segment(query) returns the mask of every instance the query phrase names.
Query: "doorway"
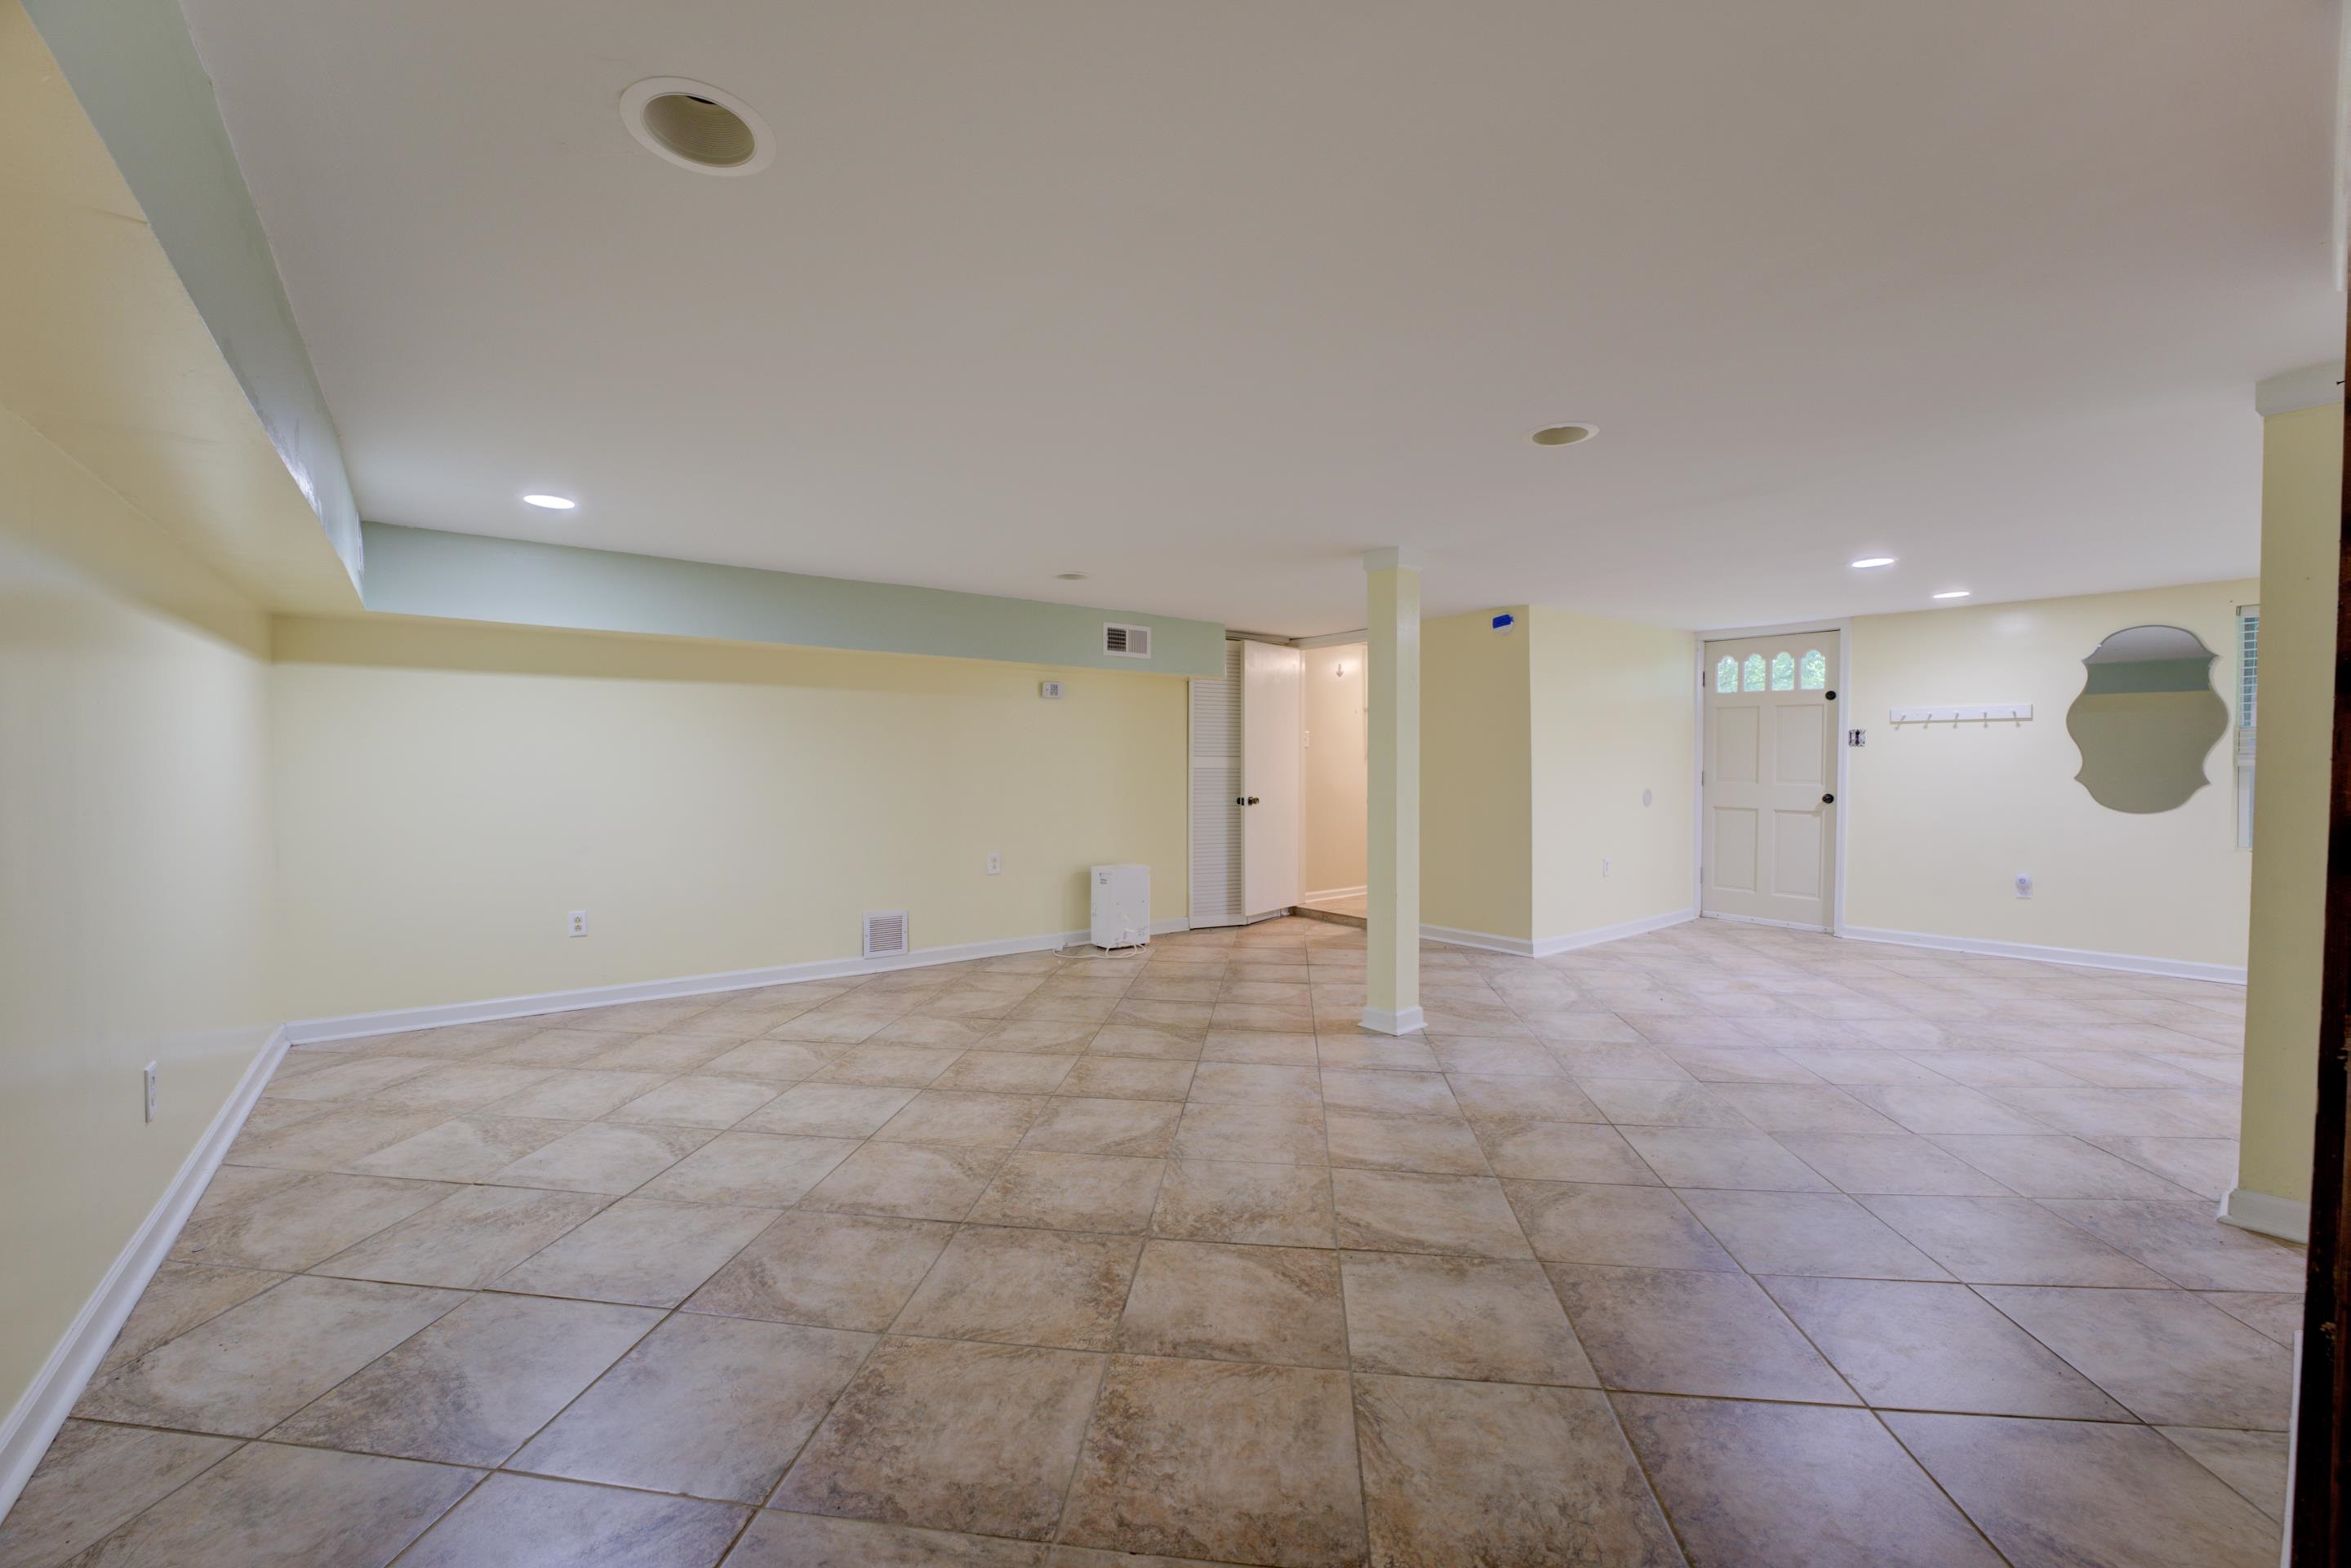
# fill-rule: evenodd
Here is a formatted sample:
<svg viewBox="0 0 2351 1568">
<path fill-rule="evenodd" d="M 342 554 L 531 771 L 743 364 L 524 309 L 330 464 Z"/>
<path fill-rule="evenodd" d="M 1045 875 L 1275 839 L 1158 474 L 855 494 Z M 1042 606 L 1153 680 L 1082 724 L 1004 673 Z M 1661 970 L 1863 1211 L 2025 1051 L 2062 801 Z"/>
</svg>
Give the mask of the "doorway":
<svg viewBox="0 0 2351 1568">
<path fill-rule="evenodd" d="M 1301 891 L 1301 817 L 1303 785 L 1301 652 L 1295 647 L 1234 638 L 1227 643 L 1225 676 L 1190 682 L 1190 925 L 1197 927 L 1239 925 L 1290 913 Z"/>
<path fill-rule="evenodd" d="M 1364 674 L 1368 646 L 1361 642 L 1313 645 L 1302 649 L 1304 792 L 1301 913 L 1353 921 L 1367 917 L 1368 706 Z"/>
<path fill-rule="evenodd" d="M 1836 846 L 1835 747 L 1838 738 L 1835 680 L 1841 668 L 1839 633 L 1823 631 L 1707 642 L 1702 667 L 1704 718 L 1701 831 L 1701 914 L 1826 931 L 1832 928 Z"/>
</svg>

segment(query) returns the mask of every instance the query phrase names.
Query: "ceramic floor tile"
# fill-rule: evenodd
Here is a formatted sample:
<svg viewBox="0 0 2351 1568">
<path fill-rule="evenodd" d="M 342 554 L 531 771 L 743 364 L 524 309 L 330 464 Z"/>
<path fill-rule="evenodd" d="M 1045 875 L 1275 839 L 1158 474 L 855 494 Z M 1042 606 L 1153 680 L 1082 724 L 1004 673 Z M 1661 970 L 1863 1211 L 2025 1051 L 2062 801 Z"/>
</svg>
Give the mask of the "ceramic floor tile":
<svg viewBox="0 0 2351 1568">
<path fill-rule="evenodd" d="M 2283 1433 L 2172 1427 L 2161 1428 L 2167 1437 L 2269 1517 L 2281 1523 L 2287 1517 L 2290 1438 Z"/>
<path fill-rule="evenodd" d="M 633 1038 L 625 1032 L 566 1029 L 549 1029 L 483 1053 L 479 1060 L 504 1065 L 576 1068 L 587 1060 Z"/>
<path fill-rule="evenodd" d="M 705 1063 L 702 1071 L 714 1075 L 762 1081 L 779 1087 L 805 1081 L 829 1065 L 840 1054 L 835 1049 L 798 1041 L 756 1039 L 742 1043 Z"/>
<path fill-rule="evenodd" d="M 1185 1107 L 1174 1102 L 1117 1098 L 1072 1097 L 1054 1099 L 1037 1117 L 1021 1141 L 1022 1149 L 1125 1155 L 1155 1158 L 1165 1155 L 1174 1141 Z"/>
<path fill-rule="evenodd" d="M 628 1126 L 597 1122 L 579 1127 L 495 1173 L 490 1179 L 498 1185 L 620 1196 L 637 1188 L 716 1135 L 705 1129 L 663 1126 Z"/>
<path fill-rule="evenodd" d="M 1534 1262 L 1349 1252 L 1343 1262 L 1348 1347 L 1355 1371 L 1485 1381 L 1596 1385 L 1597 1379 L 1541 1267 Z"/>
<path fill-rule="evenodd" d="M 1334 1168 L 1330 1177 L 1341 1247 L 1379 1251 L 1414 1251 L 1502 1258 L 1531 1258 L 1531 1250 L 1497 1179 Z"/>
<path fill-rule="evenodd" d="M 1325 1069 L 1437 1071 L 1441 1067 L 1432 1049 L 1418 1040 L 1384 1036 L 1327 1022 L 1316 1030 L 1318 1064 Z"/>
<path fill-rule="evenodd" d="M 850 1214 L 797 1212 L 784 1215 L 740 1252 L 687 1301 L 685 1310 L 875 1333 L 887 1328 L 922 1281 L 954 1232 L 944 1223 Z"/>
<path fill-rule="evenodd" d="M 680 1076 L 630 1100 L 605 1114 L 604 1121 L 625 1124 L 653 1124 L 700 1127 L 716 1131 L 735 1125 L 778 1094 L 778 1085 L 755 1079 L 725 1077 L 706 1071 Z"/>
<path fill-rule="evenodd" d="M 1168 1161 L 1150 1225 L 1155 1235 L 1196 1240 L 1306 1247 L 1334 1246 L 1335 1231 L 1329 1175 L 1323 1167 L 1225 1162 Z"/>
<path fill-rule="evenodd" d="M 1943 1281 L 1950 1278 L 1946 1270 L 1853 1198 L 1842 1195 L 1688 1189 L 1680 1195 L 1694 1214 L 1749 1272 L 1835 1276 L 1865 1279 Z"/>
<path fill-rule="evenodd" d="M 2292 1353 L 2189 1292 L 2173 1290 L 2141 1291 L 1987 1286 L 1979 1292 L 2145 1421 L 2158 1424 L 2284 1430 L 2291 1404 Z"/>
<path fill-rule="evenodd" d="M 1539 1259 L 1551 1261 L 1736 1271 L 1738 1265 L 1672 1191 L 1661 1187 L 1598 1184 L 1504 1181 L 1505 1193 Z"/>
<path fill-rule="evenodd" d="M 2208 1199 L 2218 1201 L 2234 1186 L 2239 1168 L 2240 1148 L 2235 1136 L 2146 1136 L 2090 1134 L 2085 1140 Z"/>
<path fill-rule="evenodd" d="M 1616 1267 L 1552 1264 L 1547 1269 L 1583 1346 L 1605 1387 L 1652 1392 L 1834 1404 L 1857 1404 L 1854 1395 L 1756 1282 L 1744 1275 Z"/>
<path fill-rule="evenodd" d="M 652 1329 L 661 1314 L 642 1308 L 486 1293 L 474 1296 L 275 1428 L 272 1441 L 491 1468 L 509 1456 Z"/>
<path fill-rule="evenodd" d="M 1189 1160 L 1244 1160 L 1321 1165 L 1327 1162 L 1323 1113 L 1317 1106 L 1280 1103 L 1212 1104 L 1186 1103 L 1169 1152 L 1176 1158 Z"/>
<path fill-rule="evenodd" d="M 1533 1121 L 1512 1117 L 1484 1117 L 1478 1122 L 1477 1137 L 1495 1175 L 1509 1179 L 1657 1186 L 1658 1178 L 1614 1127 L 1600 1124 Z"/>
<path fill-rule="evenodd" d="M 936 1091 L 964 1091 L 1015 1094 L 1047 1094 L 1061 1090 L 1081 1059 L 1078 1055 L 1029 1052 L 1008 1052 L 975 1050 L 967 1051 L 931 1087 Z"/>
<path fill-rule="evenodd" d="M 1665 1184 L 1678 1188 L 1716 1188 L 1797 1192 L 1823 1192 L 1833 1190 L 1830 1183 L 1764 1133 L 1758 1130 L 1698 1127 L 1646 1127 L 1619 1125 L 1625 1139 Z"/>
<path fill-rule="evenodd" d="M 413 1285 L 477 1289 L 609 1206 L 611 1199 L 596 1194 L 486 1186 L 465 1188 L 318 1266 L 316 1272 L 339 1277 Z"/>
<path fill-rule="evenodd" d="M 2271 1568 L 2279 1559 L 2276 1525 L 2158 1433 L 2147 1427 L 1942 1415 L 1898 1414 L 1885 1418 L 1899 1438 L 2018 1568 Z"/>
<path fill-rule="evenodd" d="M 1618 1396 L 1614 1404 L 1692 1563 L 1754 1568 L 1998 1568 L 2001 1559 L 1869 1412 L 1778 1405 Z"/>
<path fill-rule="evenodd" d="M 935 1081 L 962 1054 L 958 1050 L 866 1043 L 827 1066 L 811 1081 L 881 1086 L 923 1088 Z M 808 1022 L 806 1018 L 787 1028 L 796 1029 Z"/>
<path fill-rule="evenodd" d="M 367 1101 L 340 1104 L 255 1136 L 240 1136 L 230 1153 L 235 1165 L 312 1171 L 334 1170 L 445 1121 L 447 1110 L 401 1110 L 381 1108 Z"/>
<path fill-rule="evenodd" d="M 1960 1280 L 1968 1282 L 2134 1287 L 2161 1285 L 2162 1278 L 2033 1200 L 2020 1198 L 1870 1197 L 1859 1201 Z"/>
<path fill-rule="evenodd" d="M 1582 1089 L 1610 1121 L 1620 1124 L 1667 1127 L 1704 1127 L 1750 1130 L 1751 1124 L 1710 1085 L 1670 1080 L 1614 1077 L 1582 1080 Z"/>
<path fill-rule="evenodd" d="M 1880 1406 L 2096 1420 L 2125 1420 L 2128 1415 L 2085 1378 L 1970 1290 L 1959 1285 L 1856 1280 L 1779 1277 L 1760 1281 L 1813 1343 L 1867 1402 Z"/>
<path fill-rule="evenodd" d="M 1588 1390 L 1508 1386 L 1489 1383 L 1359 1375 L 1355 1380 L 1357 1424 L 1373 1562 L 1384 1564 L 1475 1563 L 1520 1568 L 1678 1568 L 1684 1560 L 1604 1396 Z"/>
<path fill-rule="evenodd" d="M 925 1089 L 872 1135 L 879 1142 L 897 1142 L 1008 1149 L 1018 1145 L 1050 1102 L 1041 1096 Z"/>
<path fill-rule="evenodd" d="M 675 1307 L 777 1218 L 775 1210 L 673 1203 L 646 1198 L 625 1198 L 506 1272 L 494 1282 L 497 1291 L 661 1308 Z"/>
<path fill-rule="evenodd" d="M 2259 1331 L 2280 1344 L 2291 1346 L 2295 1333 L 2304 1328 L 2305 1305 L 2304 1297 L 2299 1291 L 2292 1293 L 2199 1292 L 2199 1298 Z"/>
<path fill-rule="evenodd" d="M 510 1461 L 513 1469 L 730 1501 L 755 1502 L 766 1497 L 875 1343 L 871 1335 L 751 1320 L 679 1313 L 667 1319 Z"/>
<path fill-rule="evenodd" d="M 969 1225 L 958 1230 L 892 1327 L 895 1333 L 1084 1350 L 1108 1350 L 1118 1337 L 1119 1321 L 1143 1243 L 1134 1239 Z"/>
<path fill-rule="evenodd" d="M 1928 1196 L 2010 1196 L 2010 1189 L 1981 1170 L 1917 1135 L 1898 1132 L 1888 1134 L 1777 1133 L 1775 1141 L 1847 1194 L 1886 1194 Z"/>
<path fill-rule="evenodd" d="M 968 1217 L 974 1222 L 1104 1233 L 1139 1233 L 1149 1228 L 1165 1164 L 1162 1160 L 1024 1150 L 1009 1156 Z"/>
<path fill-rule="evenodd" d="M 869 1213 L 904 1218 L 957 1220 L 965 1218 L 1007 1159 L 1007 1151 L 997 1148 L 868 1143 L 842 1161 L 808 1193 L 801 1204 L 809 1209 Z"/>
<path fill-rule="evenodd" d="M 2136 1199 L 2059 1199 L 2047 1201 L 2047 1207 L 2179 1285 L 2193 1290 L 2277 1292 L 2301 1290 L 2306 1270 L 2304 1249 L 2221 1223 L 2204 1201 L 2191 1197 L 2179 1202 Z"/>
<path fill-rule="evenodd" d="M 773 1208 L 789 1207 L 809 1193 L 862 1146 L 852 1140 L 772 1134 L 737 1130 L 719 1134 L 638 1189 L 637 1196 L 684 1202 Z"/>
<path fill-rule="evenodd" d="M 668 1081 L 670 1074 L 664 1072 L 594 1070 L 569 1070 L 559 1072 L 485 1108 L 484 1114 L 526 1119 L 547 1118 L 571 1121 L 592 1121 L 626 1103 L 629 1100 Z"/>
<path fill-rule="evenodd" d="M 283 1271 L 303 1270 L 460 1190 L 452 1185 L 329 1174 L 305 1175 L 225 1166 L 211 1183 L 171 1250 L 175 1260 Z"/>
<path fill-rule="evenodd" d="M 884 1340 L 846 1390 L 772 1498 L 773 1507 L 952 1531 L 1041 1541 L 1051 1535 L 1061 1514 L 1063 1494 L 1101 1384 L 1104 1357 L 1069 1351 L 935 1340 Z"/>
<path fill-rule="evenodd" d="M 24 1568 L 54 1568 L 236 1451 L 236 1439 L 70 1420 L 61 1427 L 19 1497 L 0 1520 L 0 1561 Z"/>
<path fill-rule="evenodd" d="M 157 1270 L 102 1360 L 96 1375 L 97 1379 L 285 1280 L 286 1273 L 166 1262 Z"/>
<path fill-rule="evenodd" d="M 1202 1061 L 1315 1067 L 1321 1062 L 1314 1035 L 1310 1032 L 1219 1030 L 1212 1027 L 1204 1041 L 1201 1055 Z"/>
<path fill-rule="evenodd" d="M 381 1568 L 476 1484 L 481 1472 L 413 1461 L 258 1443 L 248 1445 L 143 1512 L 74 1560 L 75 1568 Z"/>
<path fill-rule="evenodd" d="M 1116 1347 L 1130 1354 L 1343 1367 L 1347 1364 L 1347 1332 L 1342 1304 L 1337 1253 L 1329 1250 L 1155 1239 L 1145 1246 L 1119 1322 Z"/>
<path fill-rule="evenodd" d="M 2037 1198 L 2130 1198 L 2180 1199 L 2193 1195 L 2148 1170 L 2070 1134 L 1941 1136 L 1934 1141 L 1953 1155 L 1998 1180 L 2017 1195 Z"/>
<path fill-rule="evenodd" d="M 495 1474 L 440 1521 L 400 1560 L 400 1568 L 713 1568 L 741 1530 L 747 1511 L 740 1507 L 531 1477 Z"/>
<path fill-rule="evenodd" d="M 756 1517 L 740 1543 L 726 1559 L 727 1568 L 1039 1568 L 1047 1550 L 1040 1544 L 806 1513 L 764 1511 Z M 1149 1568 L 1130 1563 L 1125 1568 Z"/>
<path fill-rule="evenodd" d="M 1340 1568 L 1362 1563 L 1367 1550 L 1349 1377 L 1343 1372 L 1285 1366 L 1120 1356 L 1109 1368 L 1068 1501 L 1060 1540 L 1072 1546 L 1303 1568 Z"/>
<path fill-rule="evenodd" d="M 430 1129 L 351 1163 L 349 1171 L 363 1176 L 426 1179 L 440 1182 L 483 1182 L 516 1160 L 575 1130 L 575 1123 L 566 1120 L 516 1117 L 478 1113 L 454 1117 Z"/>
<path fill-rule="evenodd" d="M 444 1064 L 378 1091 L 364 1103 L 368 1107 L 398 1111 L 437 1111 L 445 1115 L 487 1104 L 548 1080 L 550 1070 L 474 1062 Z"/>
<path fill-rule="evenodd" d="M 862 1138 L 870 1136 L 914 1098 L 915 1089 L 806 1082 L 789 1088 L 744 1121 L 737 1130 L 793 1135 Z"/>
<path fill-rule="evenodd" d="M 87 1390 L 75 1412 L 83 1417 L 237 1436 L 256 1436 L 465 1301 L 460 1292 L 359 1281 L 296 1277 L 235 1307 L 116 1371 Z"/>
<path fill-rule="evenodd" d="M 284 1064 L 263 1090 L 264 1098 L 316 1101 L 335 1101 L 366 1098 L 382 1089 L 439 1069 L 446 1063 L 436 1058 L 386 1055 L 329 1062 L 314 1071 L 297 1072 L 296 1052 L 289 1051 Z"/>
</svg>

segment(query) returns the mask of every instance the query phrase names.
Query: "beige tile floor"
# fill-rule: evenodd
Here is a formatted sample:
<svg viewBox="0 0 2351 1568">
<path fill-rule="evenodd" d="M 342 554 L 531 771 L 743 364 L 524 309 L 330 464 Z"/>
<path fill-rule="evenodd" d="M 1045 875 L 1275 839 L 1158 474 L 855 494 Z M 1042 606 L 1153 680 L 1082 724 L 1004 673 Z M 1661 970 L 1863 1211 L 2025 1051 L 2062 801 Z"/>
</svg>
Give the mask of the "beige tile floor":
<svg viewBox="0 0 2351 1568">
<path fill-rule="evenodd" d="M 1425 1039 L 1360 1033 L 1362 932 L 1290 919 L 1157 941 L 1145 954 L 1042 956 L 427 1031 L 291 1054 L 0 1538 L 0 1563 L 207 1565 L 1100 1565 L 1131 1561 L 1301 1564 L 2111 1565 L 2242 1568 L 2275 1562 L 2300 1252 L 2212 1220 L 2234 1166 L 2241 992 L 2192 983 L 1920 952 L 1710 921 L 1541 961 L 1430 948 Z"/>
</svg>

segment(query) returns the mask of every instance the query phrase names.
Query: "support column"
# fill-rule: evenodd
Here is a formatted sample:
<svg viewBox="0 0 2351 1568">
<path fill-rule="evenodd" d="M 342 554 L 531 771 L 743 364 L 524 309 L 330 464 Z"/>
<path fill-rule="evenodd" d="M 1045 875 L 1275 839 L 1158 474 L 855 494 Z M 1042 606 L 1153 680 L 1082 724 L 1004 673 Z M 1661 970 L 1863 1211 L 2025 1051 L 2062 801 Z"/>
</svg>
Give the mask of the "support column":
<svg viewBox="0 0 2351 1568">
<path fill-rule="evenodd" d="M 1420 554 L 1396 546 L 1370 552 L 1363 558 L 1367 576 L 1368 814 L 1368 954 L 1364 1028 L 1385 1034 L 1406 1034 L 1425 1028 L 1419 998 L 1420 856 Z"/>
</svg>

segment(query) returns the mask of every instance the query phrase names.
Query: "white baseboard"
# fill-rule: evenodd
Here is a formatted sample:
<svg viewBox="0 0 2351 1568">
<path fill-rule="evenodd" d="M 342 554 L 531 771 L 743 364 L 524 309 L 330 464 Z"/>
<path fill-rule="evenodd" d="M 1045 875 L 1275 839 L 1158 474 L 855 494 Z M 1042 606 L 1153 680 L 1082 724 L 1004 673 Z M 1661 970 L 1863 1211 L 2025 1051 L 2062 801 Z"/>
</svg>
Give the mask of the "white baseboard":
<svg viewBox="0 0 2351 1568">
<path fill-rule="evenodd" d="M 1698 918 L 1695 909 L 1684 909 L 1657 915 L 1555 936 L 1529 939 L 1426 925 L 1421 927 L 1422 939 L 1523 956 L 1543 957 L 1670 927 Z"/>
<path fill-rule="evenodd" d="M 833 978 L 1091 945 L 1091 931 L 1082 930 L 914 950 L 905 955 L 873 958 L 853 957 L 488 999 L 298 1020 L 286 1025 L 287 1039 L 293 1045 L 308 1045 L 417 1030 L 760 988 L 799 981 Z M 1189 921 L 1181 918 L 1153 923 L 1154 936 L 1189 930 Z"/>
<path fill-rule="evenodd" d="M 2310 1207 L 2306 1201 L 2297 1201 L 2238 1186 L 2232 1189 L 2220 1205 L 2218 1219 L 2244 1229 L 2298 1243 L 2308 1243 Z"/>
<path fill-rule="evenodd" d="M 1308 892 L 1301 895 L 1300 903 L 1308 903 L 1368 894 L 1368 887 L 1357 886 Z"/>
<path fill-rule="evenodd" d="M 1423 1010 L 1418 1005 L 1410 1008 L 1391 1011 L 1365 1007 L 1362 1016 L 1362 1023 L 1364 1028 L 1382 1034 L 1399 1036 L 1423 1030 L 1426 1027 Z"/>
<path fill-rule="evenodd" d="M 2241 986 L 2246 983 L 2246 967 L 2148 956 L 1846 925 L 1836 934 L 1844 938 L 1946 951 L 2116 970 Z"/>
<path fill-rule="evenodd" d="M 288 1046 L 287 1031 L 281 1028 L 272 1032 L 145 1218 L 118 1257 L 0 1427 L 0 1518 L 10 1510 L 172 1245 Z"/>
</svg>

